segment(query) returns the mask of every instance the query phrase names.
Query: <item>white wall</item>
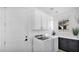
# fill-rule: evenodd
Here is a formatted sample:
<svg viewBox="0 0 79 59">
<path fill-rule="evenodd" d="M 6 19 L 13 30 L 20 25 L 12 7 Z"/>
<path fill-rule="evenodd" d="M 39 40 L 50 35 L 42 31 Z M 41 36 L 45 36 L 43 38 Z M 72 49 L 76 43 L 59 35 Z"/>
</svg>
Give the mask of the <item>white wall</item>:
<svg viewBox="0 0 79 59">
<path fill-rule="evenodd" d="M 77 24 L 76 19 L 77 16 L 79 19 L 78 15 L 79 17 L 79 8 L 74 8 L 69 10 L 68 10 L 57 15 L 54 15 L 54 21 L 55 25 L 54 23 L 54 29 L 55 29 L 58 36 L 64 36 L 73 37 L 72 30 L 72 28 L 77 27 L 79 27 L 79 24 Z M 69 23 L 68 30 L 63 30 L 65 31 L 58 30 L 58 26 L 56 25 L 58 25 L 58 21 L 60 21 L 66 18 L 69 18 L 70 19 Z M 62 11 L 62 10 L 61 9 L 61 11 Z"/>
</svg>

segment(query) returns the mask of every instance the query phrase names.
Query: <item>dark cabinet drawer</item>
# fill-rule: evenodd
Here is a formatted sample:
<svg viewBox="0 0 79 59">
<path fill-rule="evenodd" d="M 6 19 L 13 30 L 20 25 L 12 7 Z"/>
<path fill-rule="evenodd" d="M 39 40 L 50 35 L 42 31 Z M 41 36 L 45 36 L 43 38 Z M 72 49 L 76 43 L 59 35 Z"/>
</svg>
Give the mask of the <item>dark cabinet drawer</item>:
<svg viewBox="0 0 79 59">
<path fill-rule="evenodd" d="M 66 38 L 63 38 L 59 37 L 59 49 L 61 49 L 65 51 L 74 52 L 79 52 L 79 40 L 75 40 Z"/>
<path fill-rule="evenodd" d="M 78 40 L 70 40 L 68 46 L 69 44 L 69 51 L 74 52 L 79 52 L 79 45 Z"/>
</svg>

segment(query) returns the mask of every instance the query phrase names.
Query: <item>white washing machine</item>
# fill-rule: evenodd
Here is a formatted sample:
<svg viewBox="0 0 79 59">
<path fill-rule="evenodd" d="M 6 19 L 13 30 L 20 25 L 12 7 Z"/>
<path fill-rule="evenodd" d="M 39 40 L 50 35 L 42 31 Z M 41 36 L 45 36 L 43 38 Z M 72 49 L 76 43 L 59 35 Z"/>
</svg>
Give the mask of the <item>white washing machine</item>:
<svg viewBox="0 0 79 59">
<path fill-rule="evenodd" d="M 53 52 L 57 51 L 58 47 L 58 44 L 57 39 L 56 39 L 52 37 L 47 38 L 49 39 L 44 39 L 44 40 L 40 38 L 41 39 L 39 39 L 35 37 L 33 39 L 33 52 Z M 55 43 L 55 41 L 56 41 L 56 42 Z"/>
</svg>

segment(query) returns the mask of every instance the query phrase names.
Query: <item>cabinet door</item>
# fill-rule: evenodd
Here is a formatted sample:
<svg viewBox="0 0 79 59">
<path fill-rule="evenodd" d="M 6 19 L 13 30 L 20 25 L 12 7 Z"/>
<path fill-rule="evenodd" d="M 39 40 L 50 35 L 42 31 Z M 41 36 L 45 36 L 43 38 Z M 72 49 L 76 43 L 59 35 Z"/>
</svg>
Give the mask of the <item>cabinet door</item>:
<svg viewBox="0 0 79 59">
<path fill-rule="evenodd" d="M 48 19 L 46 14 L 44 13 L 42 13 L 42 24 L 43 30 L 48 30 Z"/>
<path fill-rule="evenodd" d="M 34 17 L 33 26 L 33 30 L 41 30 L 41 15 L 40 11 L 36 10 L 35 9 Z"/>
<path fill-rule="evenodd" d="M 74 52 L 79 52 L 78 46 L 79 48 L 78 44 L 79 44 L 77 40 L 71 40 L 73 39 L 69 40 L 69 51 Z"/>
<path fill-rule="evenodd" d="M 59 49 L 61 49 L 67 51 L 68 51 L 69 47 L 68 46 L 68 39 L 63 38 L 59 38 Z"/>
<path fill-rule="evenodd" d="M 42 16 L 42 26 L 44 30 L 54 30 L 52 29 L 53 27 L 53 18 L 48 15 L 45 13 L 43 13 Z"/>
<path fill-rule="evenodd" d="M 24 52 L 28 51 L 26 52 L 32 51 L 31 46 L 32 48 L 31 43 L 31 39 L 29 39 L 26 41 L 25 42 L 26 37 L 25 37 L 27 33 L 26 34 L 27 30 L 28 27 L 26 26 L 28 25 L 27 22 L 28 21 L 27 16 L 26 9 L 24 8 L 6 8 L 5 12 L 6 10 L 6 35 L 5 33 L 6 37 L 6 44 L 5 48 L 6 46 L 6 51 L 12 51 L 10 52 L 15 51 L 13 52 L 17 51 L 15 52 L 22 51 L 26 51 Z"/>
</svg>

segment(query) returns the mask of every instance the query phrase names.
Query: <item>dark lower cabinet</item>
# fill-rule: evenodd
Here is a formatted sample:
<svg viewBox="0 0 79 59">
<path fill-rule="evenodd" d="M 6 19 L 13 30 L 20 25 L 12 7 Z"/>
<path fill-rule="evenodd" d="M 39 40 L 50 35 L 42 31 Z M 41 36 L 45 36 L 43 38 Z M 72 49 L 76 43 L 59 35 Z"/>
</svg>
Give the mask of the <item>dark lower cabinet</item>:
<svg viewBox="0 0 79 59">
<path fill-rule="evenodd" d="M 58 45 L 59 49 L 69 52 L 79 52 L 79 40 L 75 40 L 66 38 L 59 37 L 59 41 L 58 39 L 59 43 L 58 42 L 59 46 Z"/>
<path fill-rule="evenodd" d="M 60 44 L 59 48 L 66 51 L 68 50 L 67 46 L 68 48 L 68 43 L 67 45 L 68 41 L 66 39 L 65 41 L 62 37 L 62 39 L 59 39 L 59 43 L 60 41 L 59 46 Z"/>
<path fill-rule="evenodd" d="M 74 52 L 79 52 L 79 41 L 77 40 L 69 40 L 69 45 L 68 43 L 69 47 L 69 51 Z"/>
</svg>

